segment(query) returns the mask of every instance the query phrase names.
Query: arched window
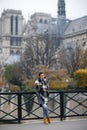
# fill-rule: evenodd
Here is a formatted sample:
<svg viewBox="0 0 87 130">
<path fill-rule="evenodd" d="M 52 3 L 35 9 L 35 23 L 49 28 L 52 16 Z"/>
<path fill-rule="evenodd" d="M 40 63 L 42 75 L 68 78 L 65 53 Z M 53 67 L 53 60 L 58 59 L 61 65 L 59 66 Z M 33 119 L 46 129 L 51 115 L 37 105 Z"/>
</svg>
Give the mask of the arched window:
<svg viewBox="0 0 87 130">
<path fill-rule="evenodd" d="M 20 53 L 19 49 L 18 51 L 17 49 L 16 54 L 19 55 Z"/>
<path fill-rule="evenodd" d="M 14 43 L 13 39 L 10 39 L 10 45 L 13 46 L 14 44 Z"/>
<path fill-rule="evenodd" d="M 45 18 L 44 23 L 47 24 L 47 20 Z"/>
<path fill-rule="evenodd" d="M 42 21 L 44 20 L 40 19 L 40 23 L 44 22 Z"/>
<path fill-rule="evenodd" d="M 11 16 L 10 19 L 10 24 L 11 36 L 13 33 L 13 16 Z"/>
<path fill-rule="evenodd" d="M 12 50 L 11 49 L 10 54 L 14 54 L 14 51 Z"/>
<path fill-rule="evenodd" d="M 83 42 L 83 47 L 86 46 L 86 42 Z"/>
<path fill-rule="evenodd" d="M 15 33 L 17 36 L 18 32 L 18 16 L 16 16 L 15 19 Z"/>
</svg>

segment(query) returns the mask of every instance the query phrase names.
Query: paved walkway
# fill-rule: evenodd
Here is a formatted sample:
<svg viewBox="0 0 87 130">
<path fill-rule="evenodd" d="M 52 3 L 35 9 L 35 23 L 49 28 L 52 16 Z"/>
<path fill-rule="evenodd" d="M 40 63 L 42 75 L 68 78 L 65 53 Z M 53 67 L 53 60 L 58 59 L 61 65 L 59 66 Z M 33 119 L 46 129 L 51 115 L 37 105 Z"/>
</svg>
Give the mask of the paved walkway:
<svg viewBox="0 0 87 130">
<path fill-rule="evenodd" d="M 23 124 L 12 124 L 0 125 L 0 130 L 87 130 L 87 120 L 75 120 L 71 121 L 65 121 L 59 122 L 61 121 L 55 122 L 50 123 L 52 124 L 46 125 L 41 122 L 38 123 L 32 122 L 25 124 L 27 123 Z"/>
</svg>

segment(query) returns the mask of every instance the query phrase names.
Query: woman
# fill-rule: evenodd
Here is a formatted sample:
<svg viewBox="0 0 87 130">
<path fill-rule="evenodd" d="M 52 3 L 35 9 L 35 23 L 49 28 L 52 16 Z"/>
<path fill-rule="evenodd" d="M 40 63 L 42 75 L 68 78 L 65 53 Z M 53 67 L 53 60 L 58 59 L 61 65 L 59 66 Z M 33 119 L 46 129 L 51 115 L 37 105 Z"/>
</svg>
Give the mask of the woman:
<svg viewBox="0 0 87 130">
<path fill-rule="evenodd" d="M 49 95 L 48 88 L 48 82 L 43 72 L 41 72 L 39 73 L 39 77 L 35 82 L 35 88 L 37 97 L 40 105 L 43 109 L 43 120 L 45 124 L 47 124 L 51 122 L 48 114 L 48 108 L 47 104 Z"/>
</svg>

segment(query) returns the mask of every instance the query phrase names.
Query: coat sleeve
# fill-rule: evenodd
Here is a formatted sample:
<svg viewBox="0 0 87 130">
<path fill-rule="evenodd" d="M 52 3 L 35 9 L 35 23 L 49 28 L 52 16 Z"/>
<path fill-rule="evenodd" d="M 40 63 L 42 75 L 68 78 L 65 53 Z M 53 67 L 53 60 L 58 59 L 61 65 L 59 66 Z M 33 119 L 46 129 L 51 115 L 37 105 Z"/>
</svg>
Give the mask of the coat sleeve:
<svg viewBox="0 0 87 130">
<path fill-rule="evenodd" d="M 36 94 L 39 104 L 42 105 L 43 103 L 43 101 L 41 97 L 40 90 L 40 84 L 38 80 L 36 80 L 34 85 L 35 87 L 34 86 Z"/>
</svg>

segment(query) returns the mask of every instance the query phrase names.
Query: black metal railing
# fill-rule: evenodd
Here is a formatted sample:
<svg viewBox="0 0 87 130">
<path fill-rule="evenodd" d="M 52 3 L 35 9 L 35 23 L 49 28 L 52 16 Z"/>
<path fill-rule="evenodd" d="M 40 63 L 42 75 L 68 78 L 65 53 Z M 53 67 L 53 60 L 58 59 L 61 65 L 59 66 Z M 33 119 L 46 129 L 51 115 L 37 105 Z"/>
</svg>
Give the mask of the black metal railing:
<svg viewBox="0 0 87 130">
<path fill-rule="evenodd" d="M 39 106 L 35 92 L 17 92 L 11 93 L 8 92 L 4 93 L 0 93 L 0 121 L 18 121 L 19 124 L 22 120 L 40 119 L 42 119 L 43 118 L 42 113 L 42 108 Z M 84 117 L 82 118 L 86 117 L 87 119 L 87 91 L 62 91 L 58 92 L 54 91 L 56 92 L 50 92 L 50 94 L 48 104 L 49 116 L 52 118 L 59 118 L 61 120 L 65 119 L 67 117 Z"/>
</svg>

